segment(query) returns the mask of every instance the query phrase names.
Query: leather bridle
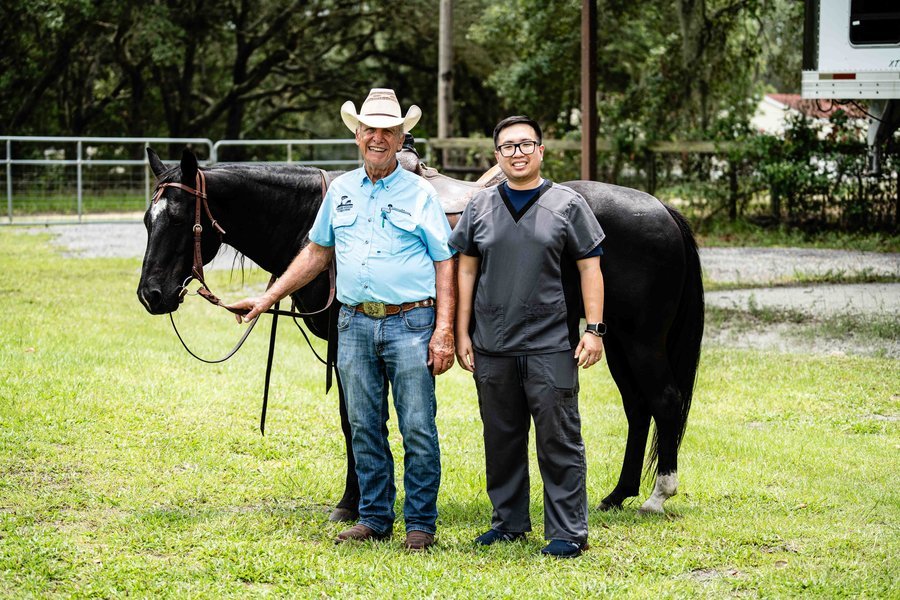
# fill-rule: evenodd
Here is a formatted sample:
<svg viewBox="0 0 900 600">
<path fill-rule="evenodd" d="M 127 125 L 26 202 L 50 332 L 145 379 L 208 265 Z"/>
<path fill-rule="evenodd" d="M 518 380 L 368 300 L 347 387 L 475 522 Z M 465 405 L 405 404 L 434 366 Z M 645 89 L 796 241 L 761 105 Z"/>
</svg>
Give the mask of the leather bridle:
<svg viewBox="0 0 900 600">
<path fill-rule="evenodd" d="M 226 233 L 213 216 L 209 207 L 205 173 L 198 168 L 196 178 L 196 187 L 193 188 L 178 182 L 162 182 L 158 184 L 151 201 L 155 205 L 164 193 L 166 188 L 178 188 L 195 197 L 195 204 L 193 232 L 193 259 L 191 273 L 182 284 L 179 294 L 180 303 L 188 293 L 188 286 L 194 279 L 202 285 L 196 293 L 206 300 L 235 314 L 245 314 L 250 311 L 231 308 L 222 302 L 210 289 L 205 280 L 202 253 L 202 212 L 205 212 L 212 226 L 218 233 L 221 242 Z M 328 299 L 324 307 L 316 311 L 304 312 L 295 311 L 292 304 L 292 311 L 280 311 L 284 316 L 303 317 L 312 316 L 328 310 L 334 301 L 336 289 L 334 265 L 333 261 L 329 267 L 330 290 Z M 325 171 L 320 170 L 323 200 L 329 184 L 329 177 Z M 271 286 L 275 279 L 274 274 L 268 285 Z M 268 312 L 274 312 L 271 308 Z"/>
<path fill-rule="evenodd" d="M 162 196 L 166 188 L 178 188 L 195 197 L 195 219 L 193 227 L 193 261 L 191 273 L 182 284 L 179 294 L 180 303 L 188 293 L 188 286 L 192 280 L 196 280 L 202 285 L 196 293 L 206 300 L 235 314 L 245 314 L 250 311 L 231 308 L 222 302 L 210 289 L 205 281 L 201 246 L 203 229 L 201 221 L 202 213 L 205 212 L 212 226 L 218 233 L 221 241 L 226 233 L 213 216 L 209 207 L 205 174 L 198 168 L 195 188 L 176 182 L 158 183 L 152 201 L 155 205 Z M 327 311 L 333 304 L 336 294 L 336 277 L 334 261 L 329 264 L 329 277 L 330 287 L 328 300 L 323 308 L 313 311 L 305 312 L 295 311 L 296 305 L 292 299 L 291 311 L 279 310 L 279 302 L 265 312 L 273 315 L 265 378 L 260 430 L 264 434 L 270 378 L 274 355 L 274 347 L 277 328 L 277 320 L 279 315 L 292 317 L 317 359 L 326 365 L 326 392 L 330 389 L 332 381 L 332 366 L 336 351 L 330 338 L 331 327 L 329 325 L 328 354 L 329 360 L 323 360 L 314 349 L 309 338 L 296 318 L 308 317 Z M 211 360 L 200 357 L 191 350 L 183 339 L 170 312 L 169 317 L 178 338 L 187 352 L 196 359 L 206 363 L 220 363 L 232 357 L 241 347 L 257 323 L 259 316 L 255 317 L 240 339 L 230 352 L 221 359 Z M 323 200 L 326 195 L 330 180 L 327 173 L 320 169 Z M 273 274 L 267 287 L 271 286 L 277 278 Z"/>
<path fill-rule="evenodd" d="M 209 208 L 205 174 L 198 169 L 196 177 L 196 187 L 192 188 L 179 182 L 167 182 L 158 184 L 154 194 L 152 202 L 156 204 L 167 188 L 178 188 L 195 197 L 195 221 L 192 229 L 194 242 L 192 271 L 182 284 L 179 296 L 181 302 L 187 294 L 189 284 L 194 278 L 201 283 L 201 287 L 198 291 L 199 295 L 214 304 L 225 307 L 221 302 L 210 290 L 204 279 L 202 253 L 201 247 L 203 227 L 201 221 L 201 206 L 205 211 L 213 228 L 218 232 L 221 241 L 226 232 L 212 215 Z"/>
</svg>

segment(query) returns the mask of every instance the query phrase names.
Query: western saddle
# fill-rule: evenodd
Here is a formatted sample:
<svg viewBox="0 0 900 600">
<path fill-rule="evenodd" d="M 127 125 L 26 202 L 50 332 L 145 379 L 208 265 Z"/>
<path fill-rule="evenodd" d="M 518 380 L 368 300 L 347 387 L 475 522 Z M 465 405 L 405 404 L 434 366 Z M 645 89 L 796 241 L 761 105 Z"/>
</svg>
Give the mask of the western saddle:
<svg viewBox="0 0 900 600">
<path fill-rule="evenodd" d="M 419 155 L 414 146 L 414 139 L 410 134 L 406 134 L 403 146 L 397 157 L 402 167 L 424 178 L 436 189 L 443 209 L 450 223 L 451 228 L 455 226 L 459 216 L 474 194 L 483 189 L 503 182 L 506 178 L 497 164 L 485 172 L 477 181 L 473 182 L 458 180 L 440 173 L 435 169 L 420 161 Z"/>
</svg>

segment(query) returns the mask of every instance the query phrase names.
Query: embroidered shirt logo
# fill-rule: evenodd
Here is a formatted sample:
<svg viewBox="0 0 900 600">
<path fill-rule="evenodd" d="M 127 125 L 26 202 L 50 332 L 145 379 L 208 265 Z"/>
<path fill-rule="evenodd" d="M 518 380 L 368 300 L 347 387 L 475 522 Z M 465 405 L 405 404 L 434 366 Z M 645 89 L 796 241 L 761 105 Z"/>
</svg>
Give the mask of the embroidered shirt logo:
<svg viewBox="0 0 900 600">
<path fill-rule="evenodd" d="M 353 209 L 353 205 L 351 201 L 347 195 L 342 196 L 339 203 L 336 207 L 337 212 L 345 212 Z"/>
</svg>

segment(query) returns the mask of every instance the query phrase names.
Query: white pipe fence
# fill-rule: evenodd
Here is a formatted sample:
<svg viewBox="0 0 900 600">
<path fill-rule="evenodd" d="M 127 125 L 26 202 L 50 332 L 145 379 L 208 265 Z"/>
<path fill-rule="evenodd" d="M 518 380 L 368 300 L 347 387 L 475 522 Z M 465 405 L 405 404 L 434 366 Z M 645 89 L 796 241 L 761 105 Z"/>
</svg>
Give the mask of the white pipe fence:
<svg viewBox="0 0 900 600">
<path fill-rule="evenodd" d="M 144 149 L 152 146 L 166 163 L 177 163 L 180 159 L 180 147 L 191 147 L 203 166 L 221 162 L 220 157 L 239 156 L 234 162 L 288 163 L 337 169 L 355 168 L 361 164 L 354 139 L 294 140 L 212 140 L 200 138 L 69 137 L 65 136 L 0 136 L 0 147 L 5 148 L 6 214 L 0 225 L 20 225 L 138 220 L 150 201 L 154 180 Z M 169 157 L 169 149 L 178 154 Z"/>
</svg>

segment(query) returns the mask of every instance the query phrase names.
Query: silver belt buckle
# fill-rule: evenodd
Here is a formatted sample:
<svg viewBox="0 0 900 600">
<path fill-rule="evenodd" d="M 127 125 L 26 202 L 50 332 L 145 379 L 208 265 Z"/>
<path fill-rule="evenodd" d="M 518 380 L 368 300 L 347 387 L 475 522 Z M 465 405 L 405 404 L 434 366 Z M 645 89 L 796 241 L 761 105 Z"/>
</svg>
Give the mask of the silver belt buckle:
<svg viewBox="0 0 900 600">
<path fill-rule="evenodd" d="M 376 302 L 363 302 L 362 305 L 364 314 L 373 318 L 384 318 L 386 315 L 386 311 L 384 303 Z"/>
</svg>

